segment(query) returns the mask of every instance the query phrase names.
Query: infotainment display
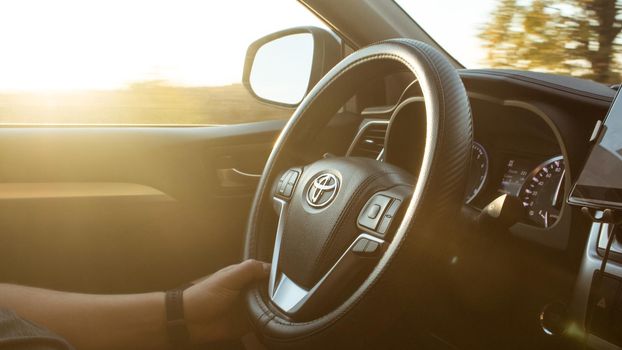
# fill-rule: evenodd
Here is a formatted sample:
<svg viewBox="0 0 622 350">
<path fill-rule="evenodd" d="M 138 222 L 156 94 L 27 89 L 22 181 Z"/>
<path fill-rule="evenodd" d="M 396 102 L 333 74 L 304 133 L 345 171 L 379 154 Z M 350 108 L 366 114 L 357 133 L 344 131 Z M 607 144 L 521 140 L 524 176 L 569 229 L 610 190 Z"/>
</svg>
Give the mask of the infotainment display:
<svg viewBox="0 0 622 350">
<path fill-rule="evenodd" d="M 622 97 L 619 92 L 615 97 L 591 152 L 578 179 L 573 188 L 568 200 L 570 204 L 580 205 L 600 209 L 611 208 L 622 209 Z"/>
</svg>

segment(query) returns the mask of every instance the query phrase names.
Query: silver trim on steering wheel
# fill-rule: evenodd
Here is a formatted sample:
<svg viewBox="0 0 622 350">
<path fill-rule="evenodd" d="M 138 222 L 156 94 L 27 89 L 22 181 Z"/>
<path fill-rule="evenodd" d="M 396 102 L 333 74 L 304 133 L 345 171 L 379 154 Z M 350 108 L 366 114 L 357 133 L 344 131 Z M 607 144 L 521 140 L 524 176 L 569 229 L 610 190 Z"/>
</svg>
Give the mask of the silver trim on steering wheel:
<svg viewBox="0 0 622 350">
<path fill-rule="evenodd" d="M 286 313 L 293 314 L 300 310 L 305 303 L 325 287 L 325 282 L 335 275 L 338 271 L 340 266 L 350 259 L 357 259 L 356 254 L 352 251 L 355 244 L 361 239 L 365 239 L 376 242 L 380 245 L 384 244 L 384 240 L 365 233 L 360 234 L 350 245 L 322 278 L 310 289 L 305 289 L 297 284 L 291 279 L 279 270 L 278 266 L 282 239 L 285 222 L 285 214 L 287 211 L 288 202 L 280 198 L 274 197 L 275 204 L 279 206 L 279 216 L 271 267 L 268 290 L 271 301 L 280 309 Z"/>
</svg>

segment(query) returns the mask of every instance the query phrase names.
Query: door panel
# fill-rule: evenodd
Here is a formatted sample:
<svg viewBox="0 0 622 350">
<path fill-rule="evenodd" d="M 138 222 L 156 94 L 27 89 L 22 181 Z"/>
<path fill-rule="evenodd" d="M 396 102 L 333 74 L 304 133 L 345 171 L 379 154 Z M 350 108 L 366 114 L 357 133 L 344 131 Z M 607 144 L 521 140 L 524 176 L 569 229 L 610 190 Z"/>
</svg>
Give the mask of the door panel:
<svg viewBox="0 0 622 350">
<path fill-rule="evenodd" d="M 272 121 L 243 125 L 216 127 L 75 127 L 52 128 L 24 127 L 0 128 L 0 281 L 85 292 L 116 293 L 166 289 L 214 271 L 240 258 L 243 230 L 257 178 L 245 175 L 259 174 L 276 137 L 285 121 Z M 240 173 L 233 176 L 232 169 Z"/>
</svg>

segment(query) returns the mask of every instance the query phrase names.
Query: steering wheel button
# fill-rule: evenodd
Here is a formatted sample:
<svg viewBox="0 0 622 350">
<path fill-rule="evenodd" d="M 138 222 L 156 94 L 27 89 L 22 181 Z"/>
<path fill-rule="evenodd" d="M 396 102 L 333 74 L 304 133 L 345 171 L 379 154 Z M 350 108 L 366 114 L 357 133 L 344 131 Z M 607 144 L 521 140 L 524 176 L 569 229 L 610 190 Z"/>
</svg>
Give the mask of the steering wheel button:
<svg viewBox="0 0 622 350">
<path fill-rule="evenodd" d="M 293 184 L 289 183 L 285 186 L 285 188 L 282 194 L 283 195 L 287 197 L 290 197 L 292 195 L 293 189 Z"/>
<path fill-rule="evenodd" d="M 297 171 L 291 170 L 290 171 L 291 173 L 287 180 L 287 183 L 290 184 L 294 185 L 296 182 L 298 178 L 299 174 Z"/>
<path fill-rule="evenodd" d="M 295 170 L 287 170 L 281 177 L 278 183 L 277 188 L 277 193 L 282 196 L 289 197 L 293 193 L 293 189 L 299 176 L 299 172 Z"/>
<path fill-rule="evenodd" d="M 397 212 L 401 203 L 401 200 L 395 199 L 391 204 L 384 215 L 378 228 L 377 232 L 381 234 L 385 234 L 389 227 L 393 218 Z"/>
<path fill-rule="evenodd" d="M 358 220 L 358 224 L 371 230 L 375 230 L 379 222 L 382 217 L 382 214 L 391 201 L 391 198 L 380 194 L 376 194 L 371 198 L 363 209 L 359 216 Z M 376 206 L 380 207 L 378 209 L 373 208 Z M 374 216 L 374 212 L 377 210 Z"/>
<path fill-rule="evenodd" d="M 401 200 L 397 199 L 395 199 L 385 214 L 385 217 L 390 218 L 392 218 L 397 212 L 401 203 Z"/>
<path fill-rule="evenodd" d="M 385 217 L 381 222 L 377 230 L 377 232 L 381 234 L 385 234 L 391 222 L 391 219 Z"/>
<path fill-rule="evenodd" d="M 282 195 L 284 194 L 285 188 L 287 184 L 287 179 L 284 177 L 279 183 L 277 192 Z"/>
<path fill-rule="evenodd" d="M 369 240 L 365 238 L 361 238 L 356 242 L 352 248 L 352 251 L 356 253 L 362 253 L 366 251 L 366 247 L 370 242 Z"/>
<path fill-rule="evenodd" d="M 286 183 L 290 183 L 294 182 L 297 176 L 297 173 L 291 170 L 289 171 L 288 171 L 286 180 L 285 181 Z"/>
<path fill-rule="evenodd" d="M 366 246 L 364 252 L 367 254 L 371 254 L 375 253 L 378 249 L 379 247 L 379 243 L 374 241 L 369 241 L 369 242 Z"/>
<path fill-rule="evenodd" d="M 375 219 L 378 215 L 380 211 L 381 207 L 381 206 L 377 204 L 373 204 L 375 205 L 370 206 L 367 212 L 367 217 L 370 219 Z"/>
</svg>

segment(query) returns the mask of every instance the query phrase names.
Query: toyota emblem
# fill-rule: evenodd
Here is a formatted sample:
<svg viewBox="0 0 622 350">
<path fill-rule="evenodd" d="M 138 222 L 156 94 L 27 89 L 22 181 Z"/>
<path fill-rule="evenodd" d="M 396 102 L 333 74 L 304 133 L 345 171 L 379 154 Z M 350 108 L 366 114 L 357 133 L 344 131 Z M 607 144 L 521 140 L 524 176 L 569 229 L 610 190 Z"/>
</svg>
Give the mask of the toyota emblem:
<svg viewBox="0 0 622 350">
<path fill-rule="evenodd" d="M 312 182 L 311 185 L 307 191 L 306 199 L 308 204 L 316 208 L 324 207 L 330 204 L 334 199 L 338 191 L 339 181 L 335 175 L 328 173 L 323 173 L 315 178 Z"/>
</svg>

